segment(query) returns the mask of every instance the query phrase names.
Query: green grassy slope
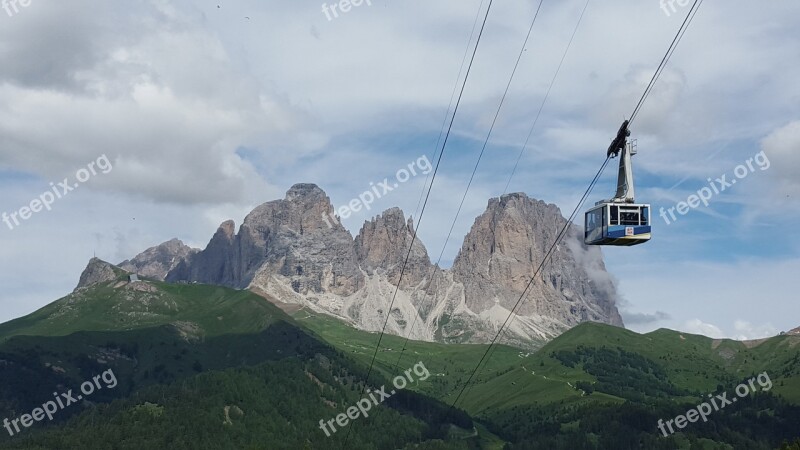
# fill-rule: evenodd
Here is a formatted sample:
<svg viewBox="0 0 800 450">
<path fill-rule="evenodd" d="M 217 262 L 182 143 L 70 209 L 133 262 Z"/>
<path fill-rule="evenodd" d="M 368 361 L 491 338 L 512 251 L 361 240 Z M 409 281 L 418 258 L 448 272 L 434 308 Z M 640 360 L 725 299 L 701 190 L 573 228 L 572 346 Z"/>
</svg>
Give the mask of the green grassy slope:
<svg viewBox="0 0 800 450">
<path fill-rule="evenodd" d="M 729 340 L 720 340 L 663 329 L 642 335 L 625 329 L 596 323 L 584 323 L 563 334 L 533 354 L 507 346 L 495 346 L 487 365 L 480 370 L 474 384 L 459 401 L 459 405 L 472 413 L 530 404 L 620 402 L 622 398 L 598 393 L 587 396 L 574 388 L 579 381 L 595 383 L 597 379 L 579 367 L 568 368 L 550 355 L 560 351 L 572 351 L 580 346 L 594 348 L 606 347 L 617 348 L 640 355 L 663 367 L 670 383 L 679 389 L 695 392 L 713 392 L 721 385 L 733 388 L 743 379 L 766 371 L 775 380 L 773 391 L 796 403 L 800 402 L 800 336 L 779 336 L 749 347 L 745 343 Z M 409 340 L 403 352 L 404 338 L 384 334 L 374 367 L 386 376 L 395 376 L 395 365 L 401 371 L 422 360 L 439 379 L 424 392 L 446 401 L 452 401 L 486 349 L 487 345 L 450 345 Z M 295 319 L 333 345 L 367 365 L 371 360 L 380 334 L 357 330 L 334 318 L 303 309 L 292 314 Z M 694 398 L 688 395 L 678 399 Z"/>
<path fill-rule="evenodd" d="M 176 285 L 158 282 L 140 282 L 131 284 L 118 279 L 118 281 L 98 284 L 71 294 L 46 306 L 27 316 L 0 325 L 0 341 L 16 335 L 63 336 L 79 331 L 110 331 L 139 329 L 178 322 L 189 322 L 198 325 L 201 329 L 193 329 L 188 323 L 185 332 L 190 333 L 199 333 L 205 336 L 216 336 L 226 333 L 256 332 L 271 324 L 279 310 L 260 297 L 248 291 L 237 291 L 226 288 L 206 285 Z"/>
<path fill-rule="evenodd" d="M 478 359 L 487 349 L 489 345 L 443 344 L 409 340 L 403 352 L 405 338 L 386 334 L 381 341 L 381 347 L 376 356 L 374 369 L 386 377 L 395 377 L 418 362 L 423 362 L 432 375 L 429 382 L 419 387 L 421 392 L 446 401 L 453 398 L 453 393 L 465 383 Z M 369 365 L 372 360 L 380 333 L 371 333 L 355 329 L 332 317 L 302 310 L 292 314 L 295 320 L 337 348 L 365 365 Z M 518 367 L 526 352 L 502 344 L 493 348 L 483 379 L 487 379 Z"/>
<path fill-rule="evenodd" d="M 800 337 L 788 336 L 775 337 L 751 348 L 741 342 L 726 340 L 717 341 L 706 337 L 666 330 L 659 330 L 643 335 L 603 324 L 585 323 L 566 332 L 520 363 L 514 370 L 496 378 L 484 382 L 472 389 L 472 395 L 462 404 L 468 412 L 479 413 L 486 409 L 500 409 L 511 406 L 529 404 L 550 404 L 563 401 L 576 403 L 616 401 L 621 402 L 621 398 L 594 393 L 588 397 L 574 387 L 580 382 L 594 383 L 598 380 L 579 366 L 569 368 L 551 356 L 561 351 L 575 351 L 578 347 L 595 348 L 619 348 L 646 358 L 663 368 L 670 383 L 679 389 L 700 393 L 715 392 L 720 385 L 725 389 L 732 389 L 742 380 L 766 371 L 773 382 L 772 391 L 799 405 L 798 387 L 800 376 Z M 689 395 L 676 397 L 677 400 L 695 398 Z M 510 386 L 522 386 L 516 390 Z"/>
<path fill-rule="evenodd" d="M 3 325 L 0 350 L 0 416 L 16 418 L 51 399 L 53 390 L 63 392 L 110 368 L 119 382 L 114 388 L 98 391 L 90 400 L 100 406 L 75 406 L 61 412 L 44 430 L 40 424 L 11 439 L 0 432 L 0 448 L 324 448 L 341 444 L 343 432 L 328 439 L 318 427 L 319 419 L 331 419 L 358 401 L 366 373 L 364 365 L 308 333 L 278 308 L 253 294 L 208 286 L 151 284 L 157 291 L 131 291 L 110 282 L 72 295 L 19 320 Z M 379 408 L 381 412 L 355 427 L 350 448 L 420 448 L 465 449 L 478 444 L 487 434 L 494 443 L 498 440 L 484 430 L 477 436 L 468 416 L 410 390 L 399 392 Z M 379 372 L 370 377 L 372 386 L 390 383 Z M 241 409 L 226 424 L 225 407 Z"/>
<path fill-rule="evenodd" d="M 682 389 L 711 392 L 719 385 L 736 384 L 739 379 L 766 371 L 777 380 L 775 392 L 800 403 L 800 336 L 784 336 L 773 338 L 750 348 L 741 342 L 720 340 L 666 330 L 659 330 L 643 335 L 615 327 L 587 322 L 565 333 L 533 354 L 506 346 L 494 346 L 486 366 L 480 371 L 472 387 L 459 403 L 472 413 L 517 405 L 584 401 L 582 393 L 574 389 L 577 382 L 596 382 L 595 378 L 578 367 L 570 368 L 549 356 L 556 352 L 573 350 L 579 346 L 620 348 L 638 354 L 664 366 L 670 382 Z M 254 333 L 264 329 L 285 314 L 264 299 L 250 292 L 205 285 L 175 285 L 157 282 L 127 284 L 121 276 L 117 281 L 97 285 L 69 295 L 25 317 L 0 325 L 0 342 L 16 335 L 63 336 L 80 331 L 113 331 L 142 329 L 172 323 L 186 338 L 204 338 L 234 333 Z M 409 341 L 403 352 L 404 338 L 384 334 L 376 360 L 375 369 L 385 377 L 395 377 L 421 360 L 433 374 L 423 393 L 451 402 L 488 346 L 482 345 L 454 345 Z M 366 366 L 372 359 L 379 334 L 356 330 L 335 318 L 302 310 L 293 314 L 296 321 Z"/>
<path fill-rule="evenodd" d="M 337 377 L 349 368 L 335 357 L 288 358 L 250 366 L 207 372 L 178 381 L 150 386 L 107 404 L 92 407 L 60 426 L 41 430 L 27 430 L 17 437 L 9 439 L 0 438 L 0 448 L 21 450 L 56 449 L 169 449 L 173 450 L 224 449 L 314 449 L 341 448 L 348 429 L 339 427 L 329 438 L 319 427 L 319 420 L 329 420 L 347 406 L 357 404 L 359 391 L 357 381 L 343 382 Z M 373 414 L 350 425 L 352 432 L 347 448 L 362 449 L 395 448 L 423 448 L 468 449 L 479 439 L 462 430 L 459 438 L 450 426 L 425 417 L 424 409 L 409 411 L 397 406 L 381 406 L 381 414 Z"/>
<path fill-rule="evenodd" d="M 800 416 L 795 404 L 800 404 L 800 336 L 782 336 L 756 343 L 719 340 L 661 329 L 644 335 L 601 324 L 587 323 L 570 330 L 533 353 L 506 346 L 493 346 L 490 358 L 456 405 L 483 422 L 473 431 L 424 427 L 424 436 L 410 435 L 396 438 L 424 444 L 417 448 L 439 448 L 435 438 L 445 439 L 442 449 L 477 444 L 500 448 L 638 448 L 643 445 L 655 448 L 715 448 L 724 444 L 770 449 L 776 439 L 793 437 L 791 421 Z M 360 391 L 355 380 L 363 379 L 380 334 L 359 331 L 332 317 L 301 310 L 289 316 L 264 299 L 249 292 L 202 285 L 172 285 L 155 282 L 129 284 L 116 280 L 76 292 L 26 317 L 0 325 L 0 378 L 13 381 L 0 390 L 0 408 L 10 415 L 30 408 L 54 386 L 72 386 L 108 366 L 119 372 L 120 387 L 112 394 L 127 402 L 108 412 L 119 428 L 138 413 L 141 403 L 130 403 L 130 396 L 151 389 L 174 389 L 158 393 L 175 398 L 177 411 L 188 401 L 175 386 L 201 376 L 238 377 L 247 385 L 253 373 L 232 375 L 226 371 L 277 364 L 273 369 L 282 370 L 281 361 L 314 359 L 309 355 L 324 354 L 346 366 L 349 377 L 331 374 L 351 396 Z M 409 341 L 385 334 L 378 352 L 371 384 L 387 381 L 422 361 L 431 374 L 427 380 L 408 388 L 450 405 L 488 347 L 484 345 L 457 345 Z M 718 416 L 710 423 L 664 440 L 654 427 L 656 419 L 673 417 L 699 402 L 709 392 L 731 391 L 738 383 L 766 371 L 774 384 L 769 395 L 739 403 L 740 408 Z M 66 431 L 58 439 L 80 436 L 88 429 L 81 418 Z M 171 427 L 188 428 L 177 415 L 161 431 L 165 439 Z M 239 437 L 229 437 L 246 448 L 263 448 L 246 440 L 244 430 Z M 202 411 L 219 405 L 192 404 Z M 422 430 L 415 421 L 408 430 Z M 340 410 L 326 406 L 333 415 Z M 416 410 L 418 420 L 427 421 Z"/>
<path fill-rule="evenodd" d="M 319 419 L 331 419 L 358 401 L 366 374 L 365 363 L 354 354 L 342 353 L 298 326 L 293 319 L 272 304 L 249 292 L 202 285 L 173 285 L 156 282 L 130 284 L 117 280 L 78 291 L 28 316 L 0 326 L 0 406 L 0 415 L 12 418 L 28 413 L 52 397 L 52 390 L 76 389 L 83 381 L 112 368 L 119 385 L 94 393 L 90 403 L 60 412 L 49 426 L 38 425 L 11 439 L 0 433 L 0 448 L 59 448 L 67 442 L 69 448 L 282 448 L 328 448 L 342 443 L 343 432 L 328 439 L 318 427 Z M 497 447 L 503 443 L 482 427 L 477 434 L 468 416 L 406 389 L 375 409 L 381 412 L 356 426 L 349 448 L 417 448 L 468 449 L 485 440 Z M 244 414 L 223 428 L 225 407 L 241 409 Z M 370 377 L 372 387 L 390 383 L 379 370 Z M 223 386 L 219 392 L 208 392 L 207 385 Z"/>
<path fill-rule="evenodd" d="M 798 418 L 798 396 L 800 337 L 783 336 L 755 343 L 719 340 L 667 330 L 658 330 L 644 335 L 620 328 L 594 323 L 585 323 L 565 333 L 533 354 L 500 345 L 491 354 L 487 368 L 480 371 L 475 383 L 463 394 L 457 405 L 482 420 L 514 448 L 620 448 L 724 448 L 728 445 L 762 448 L 777 446 L 776 436 L 793 438 L 791 421 Z M 450 404 L 487 348 L 482 345 L 447 345 L 409 341 L 398 366 L 399 371 L 419 360 L 423 361 L 442 378 L 423 391 Z M 774 384 L 768 397 L 753 401 L 742 400 L 739 409 L 732 409 L 712 420 L 710 425 L 663 439 L 656 427 L 658 418 L 670 418 L 701 402 L 708 393 L 732 392 L 739 382 L 766 371 Z M 293 314 L 297 320 L 338 348 L 366 364 L 371 360 L 379 334 L 358 331 L 333 318 L 301 310 Z M 389 377 L 402 349 L 404 339 L 385 335 L 376 362 L 377 369 Z M 751 414 L 761 410 L 776 417 L 753 426 Z"/>
</svg>

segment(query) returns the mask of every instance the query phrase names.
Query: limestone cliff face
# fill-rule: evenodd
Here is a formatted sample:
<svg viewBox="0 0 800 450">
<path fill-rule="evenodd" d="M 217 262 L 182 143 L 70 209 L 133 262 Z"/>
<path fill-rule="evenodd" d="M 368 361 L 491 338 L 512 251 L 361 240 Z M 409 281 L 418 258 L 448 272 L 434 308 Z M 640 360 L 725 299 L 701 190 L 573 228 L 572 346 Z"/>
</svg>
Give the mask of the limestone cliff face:
<svg viewBox="0 0 800 450">
<path fill-rule="evenodd" d="M 528 198 L 525 194 L 511 194 L 490 201 L 485 213 L 477 218 L 454 263 L 453 270 L 455 280 L 465 285 L 467 307 L 483 311 L 495 303 L 510 309 L 521 296 L 566 222 L 556 206 Z M 588 247 L 582 243 L 581 230 L 572 224 L 562 244 L 556 246 L 537 278 L 532 284 L 518 310 L 521 315 L 542 314 L 560 318 L 571 326 L 583 321 L 600 321 L 622 326 L 622 320 L 613 306 L 613 283 L 608 276 L 593 277 L 584 263 L 590 261 L 596 262 L 595 270 L 606 273 L 599 247 Z"/>
<path fill-rule="evenodd" d="M 239 233 L 241 249 L 248 254 L 247 274 L 252 273 L 252 278 L 246 276 L 245 281 L 260 288 L 267 288 L 276 274 L 291 280 L 294 291 L 302 293 L 328 293 L 338 295 L 350 295 L 362 286 L 364 276 L 359 269 L 353 245 L 353 237 L 338 221 L 326 220 L 322 217 L 333 213 L 333 207 L 329 199 L 320 188 L 312 184 L 298 184 L 288 190 L 285 200 L 267 203 L 257 208 L 247 216 Z M 259 258 L 257 253 L 266 248 L 265 258 Z"/>
<path fill-rule="evenodd" d="M 251 287 L 269 289 L 276 275 L 281 277 L 280 282 L 289 281 L 296 292 L 330 293 L 344 296 L 356 291 L 364 279 L 356 261 L 352 235 L 340 224 L 323 218 L 334 210 L 323 190 L 312 184 L 297 184 L 288 191 L 285 199 L 265 203 L 253 210 L 245 219 L 237 235 L 233 221 L 224 222 L 217 231 L 206 249 L 190 257 L 166 276 L 168 281 L 194 281 L 211 284 L 218 284 L 240 289 Z"/>
<path fill-rule="evenodd" d="M 117 277 L 117 273 L 114 266 L 97 258 L 92 258 L 80 276 L 79 282 L 75 290 L 96 284 L 115 280 Z"/>
<path fill-rule="evenodd" d="M 564 239 L 551 253 L 536 279 L 531 284 L 531 277 L 537 272 L 549 249 L 566 223 L 558 208 L 540 201 L 531 199 L 524 194 L 517 193 L 490 200 L 486 211 L 477 218 L 454 262 L 452 270 L 454 282 L 463 285 L 465 305 L 470 311 L 486 314 L 493 318 L 497 313 L 504 318 L 523 297 L 515 312 L 521 318 L 511 327 L 528 328 L 530 333 L 538 332 L 547 336 L 555 335 L 584 321 L 595 321 L 620 326 L 624 325 L 614 303 L 616 295 L 614 284 L 605 269 L 599 248 L 585 246 L 582 241 L 582 230 L 573 225 L 568 228 Z M 527 324 L 525 318 L 532 320 L 538 324 Z"/>
<path fill-rule="evenodd" d="M 118 265 L 121 269 L 147 277 L 163 281 L 166 277 L 168 273 L 172 270 L 185 259 L 200 250 L 190 248 L 181 241 L 177 239 L 173 239 L 156 246 L 148 249 L 131 260 L 124 261 Z"/>
<path fill-rule="evenodd" d="M 475 220 L 450 270 L 444 270 L 433 265 L 424 246 L 417 237 L 409 253 L 414 231 L 413 222 L 395 207 L 365 223 L 355 238 L 337 221 L 329 219 L 334 209 L 325 193 L 314 184 L 293 185 L 284 199 L 265 203 L 249 213 L 237 233 L 233 221 L 223 223 L 204 250 L 184 257 L 166 276 L 167 281 L 194 281 L 242 289 L 249 288 L 286 303 L 295 303 L 339 317 L 356 327 L 371 331 L 381 330 L 388 314 L 387 332 L 417 339 L 447 342 L 487 342 L 492 339 L 527 286 L 553 241 L 566 222 L 557 207 L 516 193 L 490 200 L 485 212 Z M 581 229 L 571 225 L 562 243 L 554 250 L 501 337 L 501 342 L 527 346 L 539 345 L 582 321 L 594 321 L 623 326 L 615 304 L 617 290 L 603 263 L 600 249 L 583 245 Z M 400 272 L 408 254 L 408 263 L 401 283 Z"/>
<path fill-rule="evenodd" d="M 370 274 L 383 273 L 392 285 L 398 285 L 403 264 L 408 259 L 400 288 L 414 288 L 431 276 L 432 265 L 426 249 L 419 239 L 413 239 L 414 230 L 412 218 L 406 222 L 402 211 L 398 208 L 392 208 L 364 224 L 354 243 L 356 255 L 362 268 Z M 408 250 L 413 240 L 414 243 L 410 254 Z"/>
<path fill-rule="evenodd" d="M 218 284 L 231 287 L 237 287 L 235 280 L 236 276 L 233 265 L 233 252 L 235 240 L 235 223 L 230 220 L 221 224 L 204 250 L 190 255 L 178 263 L 165 277 L 166 281 L 193 281 L 210 284 Z"/>
</svg>

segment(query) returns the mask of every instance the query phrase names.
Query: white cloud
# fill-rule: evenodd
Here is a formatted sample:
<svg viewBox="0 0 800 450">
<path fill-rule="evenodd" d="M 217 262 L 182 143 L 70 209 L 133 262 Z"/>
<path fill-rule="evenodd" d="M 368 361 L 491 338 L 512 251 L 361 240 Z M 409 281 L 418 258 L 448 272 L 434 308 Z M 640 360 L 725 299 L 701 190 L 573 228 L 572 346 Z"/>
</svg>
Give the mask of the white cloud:
<svg viewBox="0 0 800 450">
<path fill-rule="evenodd" d="M 738 320 L 734 322 L 735 339 L 740 340 L 750 340 L 766 338 L 775 336 L 779 334 L 779 331 L 769 323 L 756 326 L 745 320 Z"/>
<path fill-rule="evenodd" d="M 775 172 L 776 176 L 782 183 L 783 193 L 798 195 L 800 191 L 800 157 L 800 120 L 796 120 L 788 124 L 777 129 L 768 135 L 762 142 L 762 148 L 773 165 L 770 169 Z"/>
<path fill-rule="evenodd" d="M 329 23 L 316 3 L 244 1 L 224 4 L 183 0 L 127 2 L 93 0 L 39 1 L 11 18 L 0 16 L 0 211 L 16 209 L 48 186 L 105 153 L 114 161 L 114 172 L 91 181 L 84 194 L 60 202 L 55 210 L 11 234 L 0 233 L 0 273 L 5 273 L 3 303 L 24 297 L 29 310 L 72 288 L 94 245 L 102 256 L 113 260 L 177 236 L 193 245 L 204 245 L 222 219 L 241 219 L 250 207 L 280 197 L 295 182 L 317 182 L 339 206 L 408 160 L 423 154 L 431 156 L 480 0 L 388 1 L 357 9 Z M 753 155 L 760 140 L 775 166 L 721 201 L 745 206 L 762 221 L 781 226 L 798 219 L 796 195 L 776 201 L 769 191 L 797 185 L 797 110 L 799 61 L 788 57 L 800 44 L 795 18 L 800 14 L 799 2 L 717 4 L 705 3 L 644 109 L 634 133 L 641 140 L 637 166 L 654 180 L 653 193 L 689 176 L 688 192 Z M 680 18 L 664 16 L 657 3 L 611 0 L 590 5 L 510 189 L 558 204 L 568 214 L 602 159 L 607 143 L 630 110 L 677 29 Z M 674 318 L 657 322 L 677 327 L 697 317 L 713 318 L 727 330 L 740 318 L 783 327 L 798 314 L 795 299 L 798 263 L 770 257 L 770 251 L 753 245 L 741 251 L 753 264 L 697 265 L 685 253 L 711 238 L 743 239 L 735 216 L 712 227 L 675 225 L 646 248 L 604 252 L 634 311 L 662 311 Z M 420 232 L 426 246 L 437 256 L 537 3 L 528 1 L 495 3 Z M 482 212 L 489 197 L 499 195 L 585 1 L 546 2 L 444 259 L 451 260 L 475 217 Z M 416 207 L 422 180 L 413 180 L 374 209 L 401 205 L 408 216 Z M 795 235 L 783 233 L 780 247 L 800 249 Z M 347 227 L 354 231 L 372 211 L 347 220 Z M 627 16 L 638 18 L 634 26 L 608 27 Z M 762 302 L 754 317 L 742 313 L 756 298 Z M 36 175 L 35 181 L 15 182 L 20 173 Z M 731 147 L 712 161 L 706 156 Z M 7 319 L 21 310 L 4 310 Z"/>
<path fill-rule="evenodd" d="M 629 326 L 632 325 L 653 324 L 662 322 L 671 319 L 671 317 L 668 313 L 661 311 L 657 311 L 653 314 L 645 313 L 636 313 L 624 311 L 620 311 L 623 317 L 624 323 Z"/>
<path fill-rule="evenodd" d="M 62 6 L 42 4 L 21 13 L 1 35 L 14 35 L 15 51 L 0 54 L 0 166 L 57 180 L 104 153 L 116 164 L 114 173 L 92 185 L 96 189 L 119 192 L 156 201 L 216 204 L 241 201 L 252 192 L 270 189 L 250 164 L 235 153 L 240 145 L 257 145 L 268 150 L 271 136 L 296 130 L 297 112 L 270 95 L 252 75 L 238 70 L 220 40 L 196 18 L 171 12 L 169 8 L 133 8 L 143 16 L 102 15 L 102 9 L 79 20 L 88 24 L 83 30 L 66 20 L 55 24 L 43 10 Z M 85 56 L 56 62 L 50 67 L 40 62 L 59 52 Z M 29 34 L 40 26 L 44 29 L 35 37 Z M 114 22 L 113 28 L 102 24 L 107 21 Z M 156 20 L 141 20 L 147 15 Z"/>
<path fill-rule="evenodd" d="M 718 326 L 708 323 L 706 323 L 699 319 L 693 319 L 687 320 L 679 330 L 689 333 L 701 335 L 713 338 L 722 338 L 726 337 L 722 330 Z"/>
<path fill-rule="evenodd" d="M 730 262 L 688 261 L 679 264 L 670 261 L 670 256 L 665 254 L 669 248 L 679 246 L 680 242 L 653 241 L 654 252 L 643 254 L 606 252 L 610 257 L 607 266 L 621 275 L 620 290 L 629 302 L 629 309 L 665 311 L 672 318 L 656 323 L 631 323 L 630 328 L 638 332 L 647 332 L 660 327 L 665 327 L 703 334 L 705 320 L 709 320 L 709 337 L 756 338 L 777 334 L 776 330 L 790 330 L 800 323 L 800 305 L 795 301 L 798 285 L 795 274 L 800 272 L 800 259 L 794 258 L 785 259 L 753 258 Z"/>
<path fill-rule="evenodd" d="M 719 326 L 709 323 L 704 322 L 700 319 L 695 318 L 686 321 L 676 329 L 689 333 L 701 335 L 717 339 L 725 338 L 743 341 L 760 339 L 773 337 L 779 334 L 779 331 L 769 323 L 756 326 L 747 321 L 739 319 L 733 322 L 733 332 L 726 332 Z"/>
</svg>

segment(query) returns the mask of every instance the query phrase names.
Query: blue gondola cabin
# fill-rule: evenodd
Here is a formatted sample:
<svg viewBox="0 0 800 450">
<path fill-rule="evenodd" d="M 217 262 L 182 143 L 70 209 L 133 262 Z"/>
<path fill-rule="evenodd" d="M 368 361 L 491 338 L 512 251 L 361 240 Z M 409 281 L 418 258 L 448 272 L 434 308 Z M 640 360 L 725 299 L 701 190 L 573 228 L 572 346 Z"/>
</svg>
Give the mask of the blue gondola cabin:
<svg viewBox="0 0 800 450">
<path fill-rule="evenodd" d="M 650 240 L 651 236 L 650 211 L 650 205 L 644 204 L 599 202 L 595 207 L 586 212 L 585 219 L 585 244 L 590 245 L 630 246 L 644 243 Z"/>
</svg>

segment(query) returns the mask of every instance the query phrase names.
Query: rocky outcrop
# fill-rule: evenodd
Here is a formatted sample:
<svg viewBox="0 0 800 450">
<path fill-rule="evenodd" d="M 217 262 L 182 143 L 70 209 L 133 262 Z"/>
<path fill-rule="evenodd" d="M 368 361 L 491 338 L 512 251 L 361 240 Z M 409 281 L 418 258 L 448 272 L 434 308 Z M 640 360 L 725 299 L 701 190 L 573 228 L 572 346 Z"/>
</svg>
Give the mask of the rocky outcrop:
<svg viewBox="0 0 800 450">
<path fill-rule="evenodd" d="M 601 322 L 619 326 L 624 325 L 615 305 L 616 291 L 612 280 L 606 271 L 599 248 L 586 246 L 582 239 L 582 230 L 571 224 L 563 241 L 548 255 L 548 251 L 567 222 L 556 206 L 528 198 L 524 193 L 514 193 L 490 200 L 486 211 L 478 217 L 467 236 L 452 268 L 453 280 L 464 287 L 464 301 L 468 310 L 484 314 L 485 318 L 492 322 L 498 316 L 504 320 L 519 301 L 515 314 L 521 318 L 511 325 L 520 335 L 534 333 L 550 337 L 585 321 Z M 525 318 L 533 320 L 536 324 L 525 324 Z M 538 276 L 531 283 L 531 277 L 538 271 Z M 541 265 L 546 256 L 549 261 Z"/>
<path fill-rule="evenodd" d="M 294 291 L 301 293 L 327 293 L 346 296 L 351 294 L 363 286 L 363 274 L 359 269 L 353 245 L 353 237 L 337 220 L 335 224 L 327 219 L 334 212 L 330 200 L 320 188 L 312 184 L 297 184 L 288 191 L 284 200 L 267 203 L 258 207 L 247 216 L 239 233 L 242 249 L 254 255 L 261 249 L 266 249 L 263 259 L 255 257 L 250 259 L 251 264 L 246 268 L 248 286 L 252 285 L 266 289 L 275 279 L 272 275 L 277 275 L 291 282 Z"/>
<path fill-rule="evenodd" d="M 562 244 L 555 247 L 548 257 L 547 264 L 541 264 L 552 244 L 567 223 L 556 206 L 528 198 L 525 194 L 517 193 L 490 200 L 487 210 L 475 222 L 453 264 L 454 280 L 465 285 L 467 307 L 477 310 L 485 310 L 495 303 L 510 309 L 525 292 L 526 301 L 521 302 L 518 312 L 523 315 L 537 314 L 562 318 L 570 326 L 585 321 L 601 321 L 620 326 L 623 322 L 613 303 L 615 293 L 613 283 L 606 271 L 599 248 L 586 246 L 581 239 L 582 231 L 574 225 L 570 226 Z M 531 284 L 531 276 L 540 269 L 539 277 Z"/>
<path fill-rule="evenodd" d="M 191 248 L 178 239 L 173 239 L 157 246 L 149 248 L 132 259 L 124 261 L 118 265 L 121 269 L 150 278 L 163 281 L 166 277 L 168 273 L 172 270 L 186 258 L 200 250 Z"/>
<path fill-rule="evenodd" d="M 580 228 L 570 225 L 564 240 L 554 249 L 540 274 L 526 291 L 531 279 L 566 221 L 557 207 L 516 193 L 490 200 L 486 211 L 476 219 L 450 270 L 444 270 L 432 264 L 423 243 L 414 237 L 414 223 L 395 207 L 365 223 L 355 238 L 338 222 L 330 219 L 334 209 L 325 193 L 312 183 L 292 186 L 284 199 L 265 203 L 248 214 L 237 234 L 233 222 L 224 222 L 204 250 L 186 257 L 165 277 L 169 281 L 192 281 L 253 290 L 286 303 L 295 303 L 338 317 L 363 330 L 380 331 L 386 323 L 387 332 L 424 340 L 448 342 L 487 342 L 492 340 L 524 292 L 524 297 L 500 341 L 525 346 L 543 342 L 581 322 L 594 321 L 623 326 L 616 305 L 616 286 L 606 271 L 599 248 L 584 246 Z M 408 262 L 400 282 L 400 274 L 406 257 Z"/>
<path fill-rule="evenodd" d="M 216 284 L 233 287 L 238 287 L 235 282 L 234 268 L 232 264 L 232 253 L 235 240 L 235 223 L 230 220 L 221 224 L 204 250 L 192 254 L 180 261 L 165 277 L 166 281 L 193 280 L 201 283 Z"/>
<path fill-rule="evenodd" d="M 339 223 L 324 219 L 334 211 L 329 199 L 321 189 L 312 184 L 297 184 L 288 191 L 285 199 L 261 204 L 246 217 L 238 233 L 234 233 L 234 222 L 226 222 L 221 225 L 205 250 L 193 255 L 167 275 L 168 282 L 184 280 L 223 285 L 239 289 L 254 287 L 268 290 L 273 282 L 288 282 L 297 293 L 330 293 L 338 295 L 349 295 L 363 285 L 363 274 L 358 268 L 351 234 Z"/>
<path fill-rule="evenodd" d="M 416 286 L 425 281 L 431 275 L 432 265 L 425 247 L 419 239 L 414 239 L 413 220 L 409 218 L 407 222 L 402 211 L 398 208 L 392 208 L 368 222 L 364 224 L 354 242 L 355 252 L 362 269 L 371 274 L 383 273 L 391 284 L 398 285 L 404 262 L 408 259 L 400 288 L 408 288 Z M 411 252 L 407 251 L 411 245 Z"/>
<path fill-rule="evenodd" d="M 101 260 L 95 257 L 90 260 L 87 266 L 82 273 L 80 277 L 79 282 L 75 290 L 97 284 L 116 280 L 118 276 L 117 272 L 119 269 L 107 262 Z"/>
</svg>

